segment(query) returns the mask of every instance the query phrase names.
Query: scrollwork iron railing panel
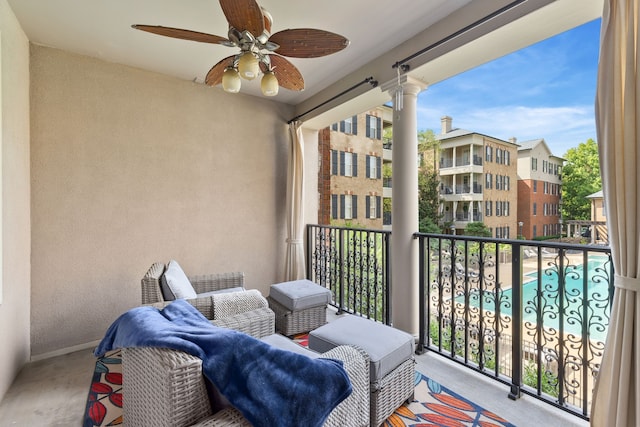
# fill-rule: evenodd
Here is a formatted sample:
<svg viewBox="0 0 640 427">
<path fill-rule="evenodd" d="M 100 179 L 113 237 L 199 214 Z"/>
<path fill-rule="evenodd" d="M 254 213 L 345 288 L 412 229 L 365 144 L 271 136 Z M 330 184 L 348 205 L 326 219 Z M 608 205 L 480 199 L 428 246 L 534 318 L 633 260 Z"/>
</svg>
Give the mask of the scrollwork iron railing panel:
<svg viewBox="0 0 640 427">
<path fill-rule="evenodd" d="M 611 307 L 613 288 L 613 270 L 609 247 L 516 240 L 500 240 L 485 238 L 417 233 L 420 251 L 420 330 L 418 350 L 434 351 L 510 386 L 509 397 L 516 398 L 522 393 L 531 395 L 583 418 L 587 419 L 595 377 L 601 360 Z"/>
<path fill-rule="evenodd" d="M 333 297 L 332 303 L 339 311 L 357 314 L 390 325 L 390 276 L 389 272 L 390 252 L 390 232 L 331 226 L 307 225 L 307 278 L 331 290 Z"/>
</svg>

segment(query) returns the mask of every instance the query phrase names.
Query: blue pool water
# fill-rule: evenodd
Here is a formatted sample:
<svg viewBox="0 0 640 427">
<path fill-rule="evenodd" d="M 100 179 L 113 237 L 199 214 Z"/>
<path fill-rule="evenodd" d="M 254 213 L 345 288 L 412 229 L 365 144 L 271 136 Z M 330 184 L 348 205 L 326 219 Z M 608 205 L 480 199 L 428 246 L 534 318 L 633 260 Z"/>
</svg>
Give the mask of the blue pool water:
<svg viewBox="0 0 640 427">
<path fill-rule="evenodd" d="M 558 278 L 556 273 L 549 275 L 542 274 L 542 283 L 539 287 L 536 271 L 524 277 L 526 282 L 522 287 L 524 333 L 534 332 L 537 321 L 536 309 L 539 304 L 542 308 L 542 327 L 547 328 L 554 328 L 558 334 L 560 323 L 560 319 L 558 307 L 560 303 L 565 307 L 563 322 L 564 332 L 578 336 L 582 335 L 584 303 L 587 307 L 587 319 L 589 339 L 604 341 L 610 308 L 608 300 L 609 293 L 608 272 L 603 271 L 606 258 L 598 257 L 589 261 L 587 273 L 587 279 L 586 300 L 584 289 L 584 274 L 582 265 L 574 266 L 566 270 L 564 296 L 561 301 L 558 289 Z M 512 299 L 512 289 L 505 289 L 502 294 L 501 301 L 499 305 L 501 314 L 511 316 L 513 308 Z M 495 311 L 495 303 L 492 291 L 484 291 L 485 298 L 482 302 L 484 310 Z M 469 296 L 469 305 L 476 308 L 480 306 L 480 300 L 477 290 Z M 457 297 L 456 301 L 463 303 L 465 297 Z"/>
</svg>

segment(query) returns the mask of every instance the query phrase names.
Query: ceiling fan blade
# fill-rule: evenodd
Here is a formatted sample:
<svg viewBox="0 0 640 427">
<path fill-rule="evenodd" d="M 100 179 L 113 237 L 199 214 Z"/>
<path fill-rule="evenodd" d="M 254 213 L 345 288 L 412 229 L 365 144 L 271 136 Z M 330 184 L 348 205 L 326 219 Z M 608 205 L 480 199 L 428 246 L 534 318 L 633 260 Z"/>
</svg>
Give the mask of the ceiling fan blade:
<svg viewBox="0 0 640 427">
<path fill-rule="evenodd" d="M 208 43 L 217 44 L 223 42 L 230 42 L 226 38 L 210 34 L 188 30 L 161 26 L 141 25 L 132 25 L 132 28 L 155 34 L 161 35 L 174 38 L 194 41 Z"/>
<path fill-rule="evenodd" d="M 304 80 L 300 72 L 293 64 L 283 57 L 273 54 L 268 56 L 270 57 L 271 66 L 280 86 L 287 89 L 297 91 L 302 91 L 304 88 Z"/>
<path fill-rule="evenodd" d="M 337 34 L 322 30 L 314 29 L 287 29 L 276 33 L 271 36 L 269 40 L 281 46 L 276 51 L 278 54 L 290 57 L 305 58 L 313 58 L 325 56 L 339 51 L 345 48 L 349 45 L 349 40 L 342 36 Z"/>
<path fill-rule="evenodd" d="M 220 0 L 220 4 L 224 14 L 230 26 L 241 32 L 246 30 L 256 37 L 260 36 L 263 32 L 265 28 L 265 22 L 262 10 L 255 0 Z"/>
<path fill-rule="evenodd" d="M 230 56 L 223 59 L 213 66 L 207 74 L 205 80 L 205 84 L 211 86 L 215 86 L 222 83 L 222 77 L 225 70 L 228 66 L 232 66 L 235 56 Z"/>
</svg>

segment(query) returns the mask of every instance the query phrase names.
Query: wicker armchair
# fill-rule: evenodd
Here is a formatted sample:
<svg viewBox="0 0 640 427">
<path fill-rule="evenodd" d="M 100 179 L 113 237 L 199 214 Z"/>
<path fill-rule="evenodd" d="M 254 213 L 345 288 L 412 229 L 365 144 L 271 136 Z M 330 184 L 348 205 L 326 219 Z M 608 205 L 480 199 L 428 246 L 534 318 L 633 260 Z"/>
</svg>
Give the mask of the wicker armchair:
<svg viewBox="0 0 640 427">
<path fill-rule="evenodd" d="M 225 292 L 186 300 L 198 310 L 215 325 L 240 331 L 259 338 L 272 334 L 275 326 L 275 314 L 269 307 L 267 301 L 258 290 L 247 290 L 239 292 Z M 233 288 L 244 287 L 244 272 L 226 273 L 192 276 L 189 279 L 197 294 L 201 294 Z M 161 289 L 160 279 L 166 267 L 163 263 L 154 263 L 141 280 L 142 298 L 143 305 L 152 305 L 160 309 L 172 302 L 164 299 Z"/>
<path fill-rule="evenodd" d="M 228 407 L 213 414 L 202 372 L 202 360 L 180 351 L 152 347 L 122 348 L 123 390 L 123 418 L 126 425 L 163 427 L 210 426 L 252 426 L 234 407 Z M 334 427 L 360 427 L 369 425 L 369 358 L 365 352 L 350 346 L 339 346 L 321 355 L 321 357 L 342 360 L 351 382 L 353 391 L 350 396 L 337 406 L 328 417 L 325 426 Z"/>
</svg>

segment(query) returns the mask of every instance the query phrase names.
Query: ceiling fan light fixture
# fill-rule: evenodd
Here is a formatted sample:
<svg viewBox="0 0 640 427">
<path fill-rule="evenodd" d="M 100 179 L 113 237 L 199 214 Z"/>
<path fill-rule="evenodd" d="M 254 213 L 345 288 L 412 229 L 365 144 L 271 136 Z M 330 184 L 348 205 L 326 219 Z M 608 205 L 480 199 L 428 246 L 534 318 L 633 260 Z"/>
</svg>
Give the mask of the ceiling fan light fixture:
<svg viewBox="0 0 640 427">
<path fill-rule="evenodd" d="M 222 84 L 224 91 L 231 93 L 239 93 L 241 86 L 241 80 L 238 72 L 239 71 L 232 67 L 227 67 L 224 72 L 222 78 Z"/>
<path fill-rule="evenodd" d="M 264 96 L 275 96 L 278 94 L 279 86 L 278 81 L 276 77 L 272 71 L 268 71 L 264 73 L 261 82 L 261 89 Z"/>
<path fill-rule="evenodd" d="M 241 77 L 247 80 L 252 80 L 257 77 L 260 71 L 258 58 L 251 52 L 246 52 L 239 57 L 238 66 L 238 70 Z"/>
</svg>

